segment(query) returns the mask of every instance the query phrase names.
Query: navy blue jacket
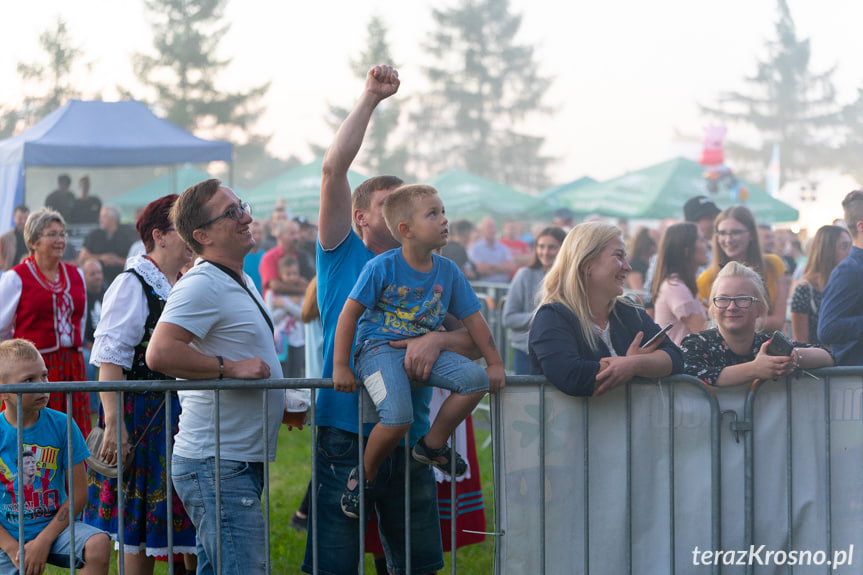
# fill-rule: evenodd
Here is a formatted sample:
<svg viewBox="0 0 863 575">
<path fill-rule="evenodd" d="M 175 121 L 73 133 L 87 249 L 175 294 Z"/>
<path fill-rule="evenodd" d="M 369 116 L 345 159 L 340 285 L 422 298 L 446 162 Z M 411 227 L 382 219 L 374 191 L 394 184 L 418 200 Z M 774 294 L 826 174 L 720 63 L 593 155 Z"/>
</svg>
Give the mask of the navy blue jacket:
<svg viewBox="0 0 863 575">
<path fill-rule="evenodd" d="M 863 249 L 852 247 L 849 256 L 837 265 L 832 272 L 826 287 L 823 291 L 818 324 L 818 336 L 822 344 L 831 346 L 837 365 L 856 366 L 863 365 Z"/>
<path fill-rule="evenodd" d="M 562 302 L 542 305 L 534 316 L 529 335 L 529 354 L 531 358 L 533 374 L 541 374 L 563 392 L 575 396 L 592 396 L 594 389 L 595 379 L 600 367 L 600 358 L 612 356 L 605 344 L 600 340 L 596 351 L 592 350 L 582 334 L 579 320 Z M 616 302 L 610 317 L 610 336 L 617 355 L 624 356 L 639 330 L 644 332 L 643 341 L 647 340 L 661 329 L 642 308 Z M 666 352 L 672 360 L 672 374 L 682 373 L 684 368 L 682 352 L 667 336 L 658 348 Z"/>
</svg>

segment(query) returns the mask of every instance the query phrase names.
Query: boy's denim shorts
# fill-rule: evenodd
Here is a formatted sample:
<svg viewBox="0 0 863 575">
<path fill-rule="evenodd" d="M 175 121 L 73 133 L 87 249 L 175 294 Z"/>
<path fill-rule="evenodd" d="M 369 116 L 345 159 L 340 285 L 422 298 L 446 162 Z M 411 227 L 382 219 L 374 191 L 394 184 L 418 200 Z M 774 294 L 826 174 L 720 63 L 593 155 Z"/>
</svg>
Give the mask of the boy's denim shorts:
<svg viewBox="0 0 863 575">
<path fill-rule="evenodd" d="M 68 525 L 58 536 L 53 543 L 49 552 L 47 563 L 59 567 L 66 569 L 70 568 L 69 554 L 71 547 L 70 527 Z M 85 565 L 84 550 L 85 544 L 92 536 L 107 533 L 97 528 L 76 520 L 74 524 L 75 538 L 75 553 L 76 569 L 80 569 Z M 17 574 L 18 571 L 10 557 L 0 549 L 0 575 Z"/>
<path fill-rule="evenodd" d="M 354 364 L 358 375 L 376 406 L 381 421 L 384 425 L 392 427 L 410 424 L 413 420 L 413 408 L 411 400 L 411 386 L 404 369 L 405 349 L 393 348 L 386 340 L 367 340 L 357 350 Z M 468 395 L 489 390 L 489 379 L 487 373 L 483 367 L 461 355 L 450 351 L 442 351 L 434 365 L 429 379 L 424 385 L 442 388 L 461 395 Z"/>
</svg>

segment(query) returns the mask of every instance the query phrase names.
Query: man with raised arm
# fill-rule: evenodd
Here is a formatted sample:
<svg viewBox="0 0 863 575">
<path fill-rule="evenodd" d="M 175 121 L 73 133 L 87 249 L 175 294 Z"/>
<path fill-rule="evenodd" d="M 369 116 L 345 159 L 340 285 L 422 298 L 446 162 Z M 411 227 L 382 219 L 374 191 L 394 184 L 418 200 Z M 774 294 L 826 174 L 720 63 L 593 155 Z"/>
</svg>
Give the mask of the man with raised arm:
<svg viewBox="0 0 863 575">
<path fill-rule="evenodd" d="M 317 260 L 318 296 L 324 335 L 324 378 L 332 377 L 334 339 L 338 318 L 356 279 L 366 262 L 381 253 L 399 246 L 387 227 L 382 214 L 383 200 L 403 182 L 395 176 L 378 176 L 366 180 L 351 194 L 347 173 L 359 150 L 374 109 L 380 102 L 396 93 L 399 87 L 398 72 L 389 66 L 376 66 L 368 72 L 365 87 L 358 102 L 339 129 L 323 160 Z M 358 465 L 358 392 L 347 394 L 321 389 L 316 400 L 317 416 L 317 524 L 311 520 L 309 528 L 317 530 L 319 573 L 340 575 L 357 572 L 359 553 L 359 523 L 342 512 L 340 500 L 352 469 Z M 411 562 L 413 574 L 433 573 L 443 566 L 435 481 L 431 468 L 408 458 L 411 476 Z M 366 492 L 369 508 L 374 505 L 378 515 L 384 547 L 388 550 L 387 567 L 390 573 L 405 573 L 404 476 L 404 448 L 398 448 L 382 463 L 376 479 L 374 492 Z M 450 332 L 435 332 L 393 344 L 407 347 L 404 368 L 411 379 L 426 381 L 440 352 L 445 348 L 476 358 L 477 352 L 465 330 Z M 429 429 L 430 387 L 412 391 L 414 420 L 409 436 L 412 444 Z M 313 538 L 308 536 L 303 570 L 311 574 L 313 566 L 312 548 Z M 372 424 L 367 424 L 365 434 L 371 430 Z"/>
</svg>

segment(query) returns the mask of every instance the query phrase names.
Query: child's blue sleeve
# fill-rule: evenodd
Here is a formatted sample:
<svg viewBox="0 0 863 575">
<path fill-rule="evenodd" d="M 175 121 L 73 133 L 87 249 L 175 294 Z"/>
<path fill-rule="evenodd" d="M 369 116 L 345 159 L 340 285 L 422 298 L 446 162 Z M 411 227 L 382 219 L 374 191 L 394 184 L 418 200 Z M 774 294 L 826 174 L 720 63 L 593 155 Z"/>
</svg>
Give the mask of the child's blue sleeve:
<svg viewBox="0 0 863 575">
<path fill-rule="evenodd" d="M 355 300 L 367 308 L 374 308 L 379 298 L 382 283 L 382 276 L 374 259 L 366 263 L 348 297 Z M 345 278 L 345 281 L 350 281 L 350 278 Z"/>
<path fill-rule="evenodd" d="M 87 459 L 91 454 L 87 446 L 82 434 L 77 425 L 73 423 L 72 427 L 73 465 L 75 465 Z"/>
</svg>

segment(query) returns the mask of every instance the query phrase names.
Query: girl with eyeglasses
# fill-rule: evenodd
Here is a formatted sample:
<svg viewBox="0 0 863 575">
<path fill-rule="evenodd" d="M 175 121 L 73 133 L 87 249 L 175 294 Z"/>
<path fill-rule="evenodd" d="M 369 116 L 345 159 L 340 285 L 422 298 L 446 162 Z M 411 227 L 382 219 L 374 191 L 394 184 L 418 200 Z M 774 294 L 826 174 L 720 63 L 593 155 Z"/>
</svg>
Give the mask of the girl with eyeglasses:
<svg viewBox="0 0 863 575">
<path fill-rule="evenodd" d="M 791 280 L 785 275 L 786 269 L 781 257 L 771 254 L 763 254 L 761 248 L 755 219 L 751 211 L 744 206 L 736 205 L 723 210 L 714 222 L 713 251 L 713 264 L 698 277 L 697 284 L 699 296 L 706 304 L 715 279 L 722 268 L 731 261 L 742 263 L 758 273 L 766 287 L 767 297 L 763 302 L 766 306 L 766 314 L 761 325 L 766 330 L 783 330 L 786 322 L 786 306 Z"/>
<path fill-rule="evenodd" d="M 759 325 L 767 309 L 766 302 L 767 296 L 762 279 L 755 271 L 740 263 L 731 260 L 719 271 L 710 293 L 710 312 L 717 323 L 715 327 L 685 337 L 680 345 L 683 351 L 686 373 L 697 377 L 709 385 L 730 386 L 752 383 L 755 379 L 768 380 L 788 375 L 796 368 L 809 369 L 833 365 L 833 357 L 826 350 L 807 344 L 795 343 L 790 356 L 771 356 L 766 352 L 772 331 L 762 332 Z"/>
</svg>

